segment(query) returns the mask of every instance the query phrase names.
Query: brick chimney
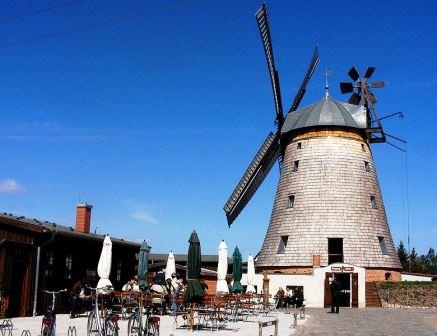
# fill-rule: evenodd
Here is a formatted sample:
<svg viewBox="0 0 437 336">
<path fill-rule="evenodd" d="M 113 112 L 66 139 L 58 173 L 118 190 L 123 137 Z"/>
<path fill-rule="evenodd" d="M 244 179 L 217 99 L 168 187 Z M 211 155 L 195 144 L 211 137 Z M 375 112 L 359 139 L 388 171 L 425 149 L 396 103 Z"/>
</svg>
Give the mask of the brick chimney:
<svg viewBox="0 0 437 336">
<path fill-rule="evenodd" d="M 76 230 L 83 233 L 89 233 L 90 231 L 90 227 L 91 213 L 92 205 L 88 204 L 86 202 L 77 204 L 76 213 Z"/>
</svg>

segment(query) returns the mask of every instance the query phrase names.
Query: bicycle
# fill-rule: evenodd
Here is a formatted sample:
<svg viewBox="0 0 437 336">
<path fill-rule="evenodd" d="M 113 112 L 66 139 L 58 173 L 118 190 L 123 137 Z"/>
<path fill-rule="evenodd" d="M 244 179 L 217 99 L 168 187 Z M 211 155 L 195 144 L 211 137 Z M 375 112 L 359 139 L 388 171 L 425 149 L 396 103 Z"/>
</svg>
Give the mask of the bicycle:
<svg viewBox="0 0 437 336">
<path fill-rule="evenodd" d="M 95 296 L 92 295 L 92 304 L 93 308 L 88 316 L 87 327 L 87 336 L 118 336 L 119 327 L 118 324 L 119 316 L 113 312 L 109 307 L 104 307 L 103 311 L 99 311 L 99 290 L 105 291 L 112 290 L 112 287 L 108 286 L 102 288 L 96 288 L 86 287 L 90 290 L 95 292 Z"/>
<path fill-rule="evenodd" d="M 55 291 L 51 291 L 43 290 L 44 293 L 51 294 L 52 296 L 52 304 L 50 308 L 46 310 L 42 320 L 41 331 L 41 336 L 55 336 L 56 334 L 56 314 L 55 309 L 56 295 L 67 291 L 67 289 L 62 289 L 64 290 Z"/>
<path fill-rule="evenodd" d="M 152 316 L 152 310 L 153 306 L 149 305 L 145 307 L 146 311 L 146 317 L 144 325 L 143 318 L 143 312 L 142 297 L 140 297 L 138 301 L 138 306 L 134 308 L 130 317 L 128 321 L 128 336 L 159 336 L 160 322 L 160 318 L 156 316 Z"/>
</svg>

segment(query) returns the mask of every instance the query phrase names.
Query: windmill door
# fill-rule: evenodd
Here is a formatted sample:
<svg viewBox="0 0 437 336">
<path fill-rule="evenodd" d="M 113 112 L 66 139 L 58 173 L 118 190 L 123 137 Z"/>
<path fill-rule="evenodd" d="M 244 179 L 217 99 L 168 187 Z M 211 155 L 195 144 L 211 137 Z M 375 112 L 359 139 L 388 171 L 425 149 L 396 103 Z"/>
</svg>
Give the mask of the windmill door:
<svg viewBox="0 0 437 336">
<path fill-rule="evenodd" d="M 352 273 L 352 307 L 358 308 L 358 273 Z"/>
<path fill-rule="evenodd" d="M 331 293 L 329 280 L 333 275 L 333 273 L 327 273 L 325 274 L 324 293 L 324 307 L 326 308 L 331 307 L 332 302 L 332 298 Z"/>
</svg>

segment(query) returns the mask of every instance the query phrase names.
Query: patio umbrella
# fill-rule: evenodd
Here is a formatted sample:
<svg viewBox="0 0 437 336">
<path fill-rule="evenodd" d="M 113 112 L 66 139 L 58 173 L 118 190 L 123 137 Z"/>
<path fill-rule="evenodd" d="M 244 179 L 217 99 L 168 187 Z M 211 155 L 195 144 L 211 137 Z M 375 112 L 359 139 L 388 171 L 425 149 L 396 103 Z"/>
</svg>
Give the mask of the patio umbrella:
<svg viewBox="0 0 437 336">
<path fill-rule="evenodd" d="M 106 236 L 103 242 L 103 246 L 98 264 L 97 270 L 99 278 L 100 278 L 97 285 L 97 288 L 102 288 L 108 286 L 113 286 L 109 278 L 111 272 L 112 256 L 112 243 L 110 237 Z"/>
<path fill-rule="evenodd" d="M 204 295 L 204 291 L 201 286 L 199 282 L 200 275 L 201 271 L 201 248 L 199 239 L 196 231 L 193 231 L 189 239 L 189 245 L 187 265 L 187 279 L 188 283 L 185 295 L 185 301 L 190 304 L 190 326 L 193 330 L 194 320 L 194 303 L 201 301 Z"/>
<path fill-rule="evenodd" d="M 256 293 L 255 286 L 254 288 L 255 276 L 255 271 L 254 260 L 252 256 L 253 255 L 249 255 L 248 260 L 247 280 L 247 287 L 246 292 L 247 294 L 251 294 Z"/>
<path fill-rule="evenodd" d="M 239 293 L 243 292 L 243 288 L 240 282 L 242 277 L 242 257 L 240 252 L 238 248 L 238 246 L 236 246 L 234 250 L 233 257 L 233 282 L 232 293 Z"/>
<path fill-rule="evenodd" d="M 138 270 L 139 288 L 143 290 L 144 289 L 146 288 L 147 284 L 148 262 L 148 256 L 150 249 L 148 245 L 145 240 L 144 240 L 140 248 L 139 254 L 138 257 Z"/>
<path fill-rule="evenodd" d="M 219 246 L 219 258 L 217 272 L 217 280 L 216 293 L 219 294 L 228 294 L 229 292 L 228 285 L 226 279 L 227 271 L 228 267 L 227 252 L 227 248 L 226 244 L 224 240 L 222 240 Z"/>
<path fill-rule="evenodd" d="M 166 266 L 165 279 L 170 279 L 172 278 L 172 274 L 176 272 L 176 268 L 174 255 L 172 251 L 171 251 L 168 256 L 167 262 Z"/>
</svg>

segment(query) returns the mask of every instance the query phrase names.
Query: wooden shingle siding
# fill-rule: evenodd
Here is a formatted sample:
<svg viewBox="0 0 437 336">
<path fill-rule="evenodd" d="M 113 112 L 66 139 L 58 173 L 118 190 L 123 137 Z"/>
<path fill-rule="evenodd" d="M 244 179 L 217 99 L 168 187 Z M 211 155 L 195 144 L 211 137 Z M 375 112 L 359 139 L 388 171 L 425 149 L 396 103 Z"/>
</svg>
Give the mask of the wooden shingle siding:
<svg viewBox="0 0 437 336">
<path fill-rule="evenodd" d="M 322 267 L 328 265 L 328 238 L 343 238 L 344 262 L 363 267 L 376 267 L 397 269 L 401 268 L 389 228 L 371 150 L 367 143 L 357 131 L 334 130 L 312 131 L 301 133 L 288 143 L 284 157 L 283 167 L 275 198 L 270 221 L 263 245 L 256 263 L 257 268 L 312 266 L 313 254 L 320 254 Z M 284 254 L 277 254 L 281 236 L 289 236 L 288 243 Z M 378 236 L 384 237 L 387 244 L 388 254 L 382 255 Z M 287 208 L 289 195 L 295 195 L 294 208 Z M 374 209 L 370 200 L 371 195 L 375 195 L 378 208 Z M 296 173 L 292 171 L 293 163 L 299 159 L 299 169 Z M 369 172 L 364 169 L 364 161 L 369 162 Z M 301 149 L 296 145 L 301 142 Z"/>
</svg>

